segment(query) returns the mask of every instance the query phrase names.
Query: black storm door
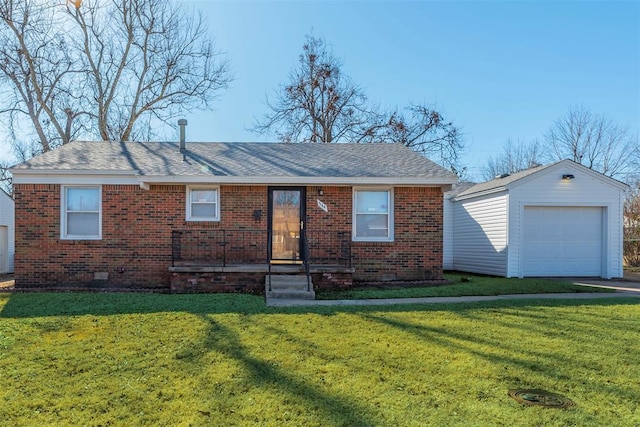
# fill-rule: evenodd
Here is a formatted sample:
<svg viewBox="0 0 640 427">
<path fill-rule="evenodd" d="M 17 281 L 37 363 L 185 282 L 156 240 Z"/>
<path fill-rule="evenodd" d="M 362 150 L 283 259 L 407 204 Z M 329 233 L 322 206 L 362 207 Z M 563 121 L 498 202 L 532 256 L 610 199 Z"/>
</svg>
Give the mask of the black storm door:
<svg viewBox="0 0 640 427">
<path fill-rule="evenodd" d="M 284 263 L 296 263 L 301 262 L 302 244 L 302 237 L 304 232 L 305 220 L 305 188 L 301 187 L 269 187 L 269 227 L 271 238 L 271 260 L 275 262 Z"/>
</svg>

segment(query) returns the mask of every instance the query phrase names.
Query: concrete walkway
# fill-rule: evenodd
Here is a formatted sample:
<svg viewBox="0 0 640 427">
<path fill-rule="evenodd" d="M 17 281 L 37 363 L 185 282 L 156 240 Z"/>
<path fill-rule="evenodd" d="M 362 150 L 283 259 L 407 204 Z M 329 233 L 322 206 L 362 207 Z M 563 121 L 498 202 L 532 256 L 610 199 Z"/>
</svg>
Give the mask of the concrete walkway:
<svg viewBox="0 0 640 427">
<path fill-rule="evenodd" d="M 505 300 L 550 299 L 562 299 L 583 300 L 609 298 L 636 297 L 640 298 L 640 283 L 636 282 L 597 280 L 581 280 L 574 283 L 583 286 L 602 287 L 616 290 L 616 293 L 557 293 L 535 294 L 519 294 L 488 296 L 435 297 L 383 299 L 317 300 L 295 300 L 270 298 L 266 300 L 266 305 L 270 307 L 320 306 L 363 306 L 407 304 L 419 304 L 460 303 Z"/>
</svg>

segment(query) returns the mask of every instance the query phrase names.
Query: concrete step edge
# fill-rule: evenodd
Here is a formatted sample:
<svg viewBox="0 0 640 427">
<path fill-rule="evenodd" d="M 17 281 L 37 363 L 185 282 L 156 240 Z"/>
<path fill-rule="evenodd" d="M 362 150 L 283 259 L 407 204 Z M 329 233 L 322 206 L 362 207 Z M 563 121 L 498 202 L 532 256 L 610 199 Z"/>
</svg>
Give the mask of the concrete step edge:
<svg viewBox="0 0 640 427">
<path fill-rule="evenodd" d="M 271 298 L 276 299 L 298 299 L 311 300 L 315 299 L 315 292 L 311 291 L 310 292 L 304 291 L 288 291 L 284 292 L 274 291 L 267 291 L 266 294 L 267 299 Z"/>
</svg>

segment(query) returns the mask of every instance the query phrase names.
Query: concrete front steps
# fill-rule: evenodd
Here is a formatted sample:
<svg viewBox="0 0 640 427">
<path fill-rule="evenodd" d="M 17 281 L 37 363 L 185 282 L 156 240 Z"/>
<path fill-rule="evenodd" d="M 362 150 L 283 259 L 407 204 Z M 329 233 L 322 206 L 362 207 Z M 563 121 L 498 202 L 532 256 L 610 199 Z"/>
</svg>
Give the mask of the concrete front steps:
<svg viewBox="0 0 640 427">
<path fill-rule="evenodd" d="M 313 287 L 313 283 L 309 283 L 309 290 L 307 290 L 307 276 L 303 274 L 290 275 L 288 274 L 273 274 L 265 276 L 265 292 L 266 298 L 297 300 L 315 300 L 315 293 Z"/>
</svg>

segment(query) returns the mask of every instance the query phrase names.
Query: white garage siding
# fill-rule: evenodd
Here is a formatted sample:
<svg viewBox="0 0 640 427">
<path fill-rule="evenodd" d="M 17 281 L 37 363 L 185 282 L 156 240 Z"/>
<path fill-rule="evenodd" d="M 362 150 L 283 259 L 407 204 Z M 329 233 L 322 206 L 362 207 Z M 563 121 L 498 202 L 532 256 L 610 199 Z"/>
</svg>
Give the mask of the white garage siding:
<svg viewBox="0 0 640 427">
<path fill-rule="evenodd" d="M 7 226 L 0 225 L 0 273 L 6 273 L 8 270 L 8 235 Z"/>
<path fill-rule="evenodd" d="M 539 276 L 601 276 L 603 272 L 603 208 L 595 207 L 525 207 L 524 211 L 523 260 L 523 270 L 524 276 L 532 277 Z"/>
<path fill-rule="evenodd" d="M 569 160 L 564 160 L 554 164 L 540 167 L 476 185 L 453 197 L 453 267 L 458 270 L 511 277 L 540 276 L 599 276 L 605 278 L 622 277 L 623 238 L 622 213 L 626 185 Z M 573 175 L 573 179 L 562 179 L 565 174 Z"/>
<path fill-rule="evenodd" d="M 452 270 L 453 268 L 453 217 L 453 202 L 447 197 L 445 197 L 443 203 L 443 270 Z"/>
<path fill-rule="evenodd" d="M 453 237 L 453 269 L 463 271 L 502 276 L 506 275 L 507 257 L 507 195 L 504 193 L 500 195 L 495 195 L 457 202 L 453 205 L 453 220 L 454 224 Z"/>
<path fill-rule="evenodd" d="M 0 232 L 0 273 L 13 272 L 14 270 L 14 259 L 15 245 L 14 241 L 15 231 L 14 208 L 14 202 L 12 198 L 0 189 L 0 226 L 2 229 Z"/>
</svg>

